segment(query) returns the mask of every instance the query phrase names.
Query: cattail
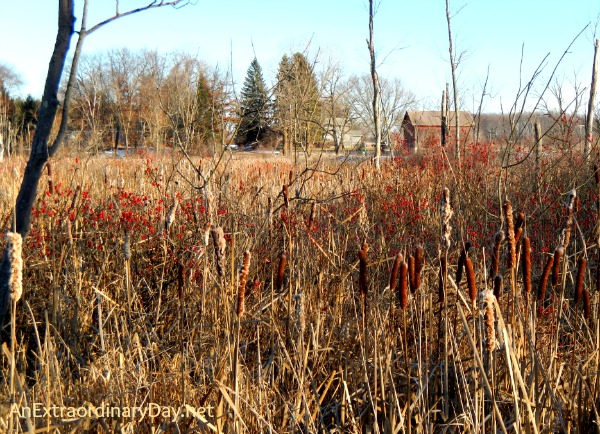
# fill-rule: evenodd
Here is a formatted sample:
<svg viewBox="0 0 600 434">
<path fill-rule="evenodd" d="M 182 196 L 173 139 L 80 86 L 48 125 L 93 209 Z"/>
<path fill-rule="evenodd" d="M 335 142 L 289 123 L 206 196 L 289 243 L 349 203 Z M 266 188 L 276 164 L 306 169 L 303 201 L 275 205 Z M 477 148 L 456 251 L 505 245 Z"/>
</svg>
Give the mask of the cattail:
<svg viewBox="0 0 600 434">
<path fill-rule="evenodd" d="M 450 200 L 450 193 L 448 188 L 444 188 L 441 203 L 442 240 L 447 249 L 449 249 L 451 244 L 451 231 L 452 227 L 450 223 L 453 213 Z"/>
<path fill-rule="evenodd" d="M 503 276 L 498 274 L 494 276 L 494 287 L 493 292 L 496 299 L 499 299 L 501 295 L 503 287 Z"/>
<path fill-rule="evenodd" d="M 165 230 L 168 232 L 173 223 L 174 223 L 176 211 L 178 206 L 178 202 L 176 198 L 173 204 L 169 210 L 165 222 Z"/>
<path fill-rule="evenodd" d="M 289 196 L 288 185 L 284 183 L 282 191 L 284 203 L 285 207 L 288 208 L 289 206 Z"/>
<path fill-rule="evenodd" d="M 81 189 L 80 185 L 77 185 L 70 205 L 70 211 L 75 209 L 76 203 L 79 197 L 81 190 Z"/>
<path fill-rule="evenodd" d="M 15 232 L 7 232 L 6 237 L 8 244 L 8 258 L 10 266 L 9 286 L 10 294 L 10 299 L 16 303 L 21 297 L 23 289 L 22 280 L 23 267 L 22 250 L 22 238 L 20 234 Z"/>
<path fill-rule="evenodd" d="M 458 262 L 457 266 L 456 275 L 456 281 L 457 285 L 459 285 L 462 279 L 465 262 L 469 250 L 471 246 L 471 242 L 470 241 L 466 241 L 462 250 L 461 251 Z"/>
<path fill-rule="evenodd" d="M 415 291 L 418 290 L 421 284 L 421 273 L 423 268 L 424 262 L 424 250 L 422 246 L 418 245 L 415 250 Z"/>
<path fill-rule="evenodd" d="M 596 273 L 596 290 L 597 292 L 600 291 L 600 248 L 598 248 L 597 251 Z"/>
<path fill-rule="evenodd" d="M 54 191 L 53 184 L 52 173 L 51 164 L 49 161 L 46 163 L 47 173 L 48 187 L 48 191 L 49 195 L 52 195 Z"/>
<path fill-rule="evenodd" d="M 553 268 L 554 260 L 554 256 L 549 256 L 544 268 L 541 278 L 538 291 L 538 301 L 542 301 L 545 299 L 547 283 L 551 272 Z"/>
<path fill-rule="evenodd" d="M 445 281 L 447 277 L 447 259 L 444 255 L 440 260 L 439 279 L 439 286 L 438 290 L 439 296 L 439 301 L 442 302 L 445 300 Z"/>
<path fill-rule="evenodd" d="M 531 292 L 531 245 L 529 237 L 524 237 L 522 241 L 522 267 L 524 290 L 528 296 Z"/>
<path fill-rule="evenodd" d="M 294 174 L 293 170 L 290 170 L 289 173 L 289 179 L 288 184 L 291 185 L 293 180 Z"/>
<path fill-rule="evenodd" d="M 183 300 L 186 272 L 185 266 L 181 263 L 179 263 L 178 268 L 177 282 L 178 284 L 178 295 L 181 302 Z"/>
<path fill-rule="evenodd" d="M 469 294 L 470 299 L 472 303 L 475 303 L 477 295 L 475 276 L 472 260 L 467 257 L 465 261 L 465 265 L 467 278 L 467 282 Z"/>
<path fill-rule="evenodd" d="M 238 319 L 242 319 L 241 318 L 244 312 L 245 304 L 245 295 L 246 285 L 249 268 L 251 255 L 249 250 L 244 251 L 244 258 L 242 267 L 240 271 L 239 283 L 238 292 L 238 298 L 237 313 Z"/>
<path fill-rule="evenodd" d="M 594 177 L 597 185 L 600 185 L 600 169 L 597 164 L 594 164 Z"/>
<path fill-rule="evenodd" d="M 284 253 L 280 257 L 276 279 L 276 283 L 275 288 L 278 292 L 282 290 L 286 263 L 287 261 L 287 257 Z"/>
<path fill-rule="evenodd" d="M 521 228 L 525 228 L 525 215 L 523 212 L 519 212 L 516 217 L 515 220 L 515 229 L 516 231 Z"/>
<path fill-rule="evenodd" d="M 307 227 L 309 230 L 312 226 L 314 221 L 314 217 L 316 208 L 316 202 L 312 202 L 309 218 Z"/>
<path fill-rule="evenodd" d="M 495 298 L 494 294 L 491 290 L 487 289 L 480 294 L 485 327 L 486 349 L 490 352 L 494 350 L 496 345 L 495 328 Z"/>
<path fill-rule="evenodd" d="M 408 264 L 403 260 L 400 265 L 400 275 L 399 282 L 400 284 L 398 292 L 399 304 L 401 309 L 403 310 L 407 307 L 408 303 L 408 273 L 409 269 Z"/>
<path fill-rule="evenodd" d="M 415 262 L 415 258 L 411 254 L 408 258 L 408 264 L 409 282 L 410 288 L 413 293 L 416 291 Z"/>
<path fill-rule="evenodd" d="M 503 203 L 503 210 L 506 218 L 507 224 L 507 231 L 506 235 L 508 240 L 509 246 L 509 252 L 507 268 L 511 269 L 516 265 L 516 244 L 514 223 L 513 216 L 512 204 L 508 200 Z"/>
<path fill-rule="evenodd" d="M 399 267 L 403 257 L 401 253 L 397 253 L 394 262 L 390 276 L 390 292 L 393 294 L 395 290 L 397 285 L 398 273 Z"/>
<path fill-rule="evenodd" d="M 517 245 L 518 246 L 520 241 L 523 234 L 523 228 L 521 227 L 522 228 L 518 228 L 515 233 L 515 245 Z"/>
<path fill-rule="evenodd" d="M 362 248 L 359 252 L 359 291 L 360 295 L 363 300 L 366 299 L 368 282 L 367 277 L 367 258 L 368 244 L 365 242 L 362 247 Z"/>
<path fill-rule="evenodd" d="M 128 229 L 125 233 L 123 245 L 123 249 L 124 259 L 128 261 L 129 260 L 131 259 L 130 235 L 130 231 Z"/>
<path fill-rule="evenodd" d="M 574 207 L 577 195 L 576 194 L 576 190 L 572 189 L 569 193 L 565 206 L 567 210 L 567 221 L 562 233 L 563 241 L 563 247 L 567 250 L 570 240 L 571 231 L 573 224 L 573 215 Z"/>
<path fill-rule="evenodd" d="M 560 269 L 560 264 L 564 250 L 564 248 L 562 247 L 557 247 L 554 253 L 554 257 L 552 271 L 552 284 L 553 286 L 557 286 L 559 281 Z"/>
<path fill-rule="evenodd" d="M 220 278 L 224 278 L 224 272 L 223 263 L 225 255 L 226 247 L 226 242 L 224 234 L 222 227 L 211 225 L 211 234 L 212 236 L 215 254 L 217 271 Z"/>
<path fill-rule="evenodd" d="M 490 275 L 493 276 L 497 275 L 499 271 L 499 262 L 501 245 L 505 238 L 504 232 L 498 231 L 495 235 L 494 239 L 494 243 L 492 256 L 491 271 Z"/>
<path fill-rule="evenodd" d="M 587 289 L 583 291 L 584 315 L 585 320 L 590 318 L 590 295 Z"/>
<path fill-rule="evenodd" d="M 576 280 L 575 293 L 575 299 L 574 301 L 576 306 L 581 300 L 582 296 L 586 265 L 587 263 L 585 257 L 581 256 L 578 261 L 578 268 Z"/>
</svg>

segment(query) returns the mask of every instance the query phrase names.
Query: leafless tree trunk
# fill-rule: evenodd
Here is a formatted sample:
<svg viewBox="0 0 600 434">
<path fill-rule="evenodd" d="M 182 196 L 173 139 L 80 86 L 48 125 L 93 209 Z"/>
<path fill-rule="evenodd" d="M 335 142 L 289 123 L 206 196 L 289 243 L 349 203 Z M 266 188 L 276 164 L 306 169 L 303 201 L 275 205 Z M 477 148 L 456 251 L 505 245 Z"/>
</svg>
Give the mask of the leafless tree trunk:
<svg viewBox="0 0 600 434">
<path fill-rule="evenodd" d="M 456 68 L 455 58 L 453 48 L 453 42 L 451 30 L 451 20 L 449 0 L 446 0 L 446 13 L 448 30 L 449 44 L 449 54 L 451 67 L 453 91 L 453 95 L 455 116 L 455 129 L 456 127 L 455 136 L 455 154 L 459 163 L 461 159 L 460 144 L 460 131 L 459 127 L 460 123 L 459 116 L 459 109 L 457 91 Z"/>
<path fill-rule="evenodd" d="M 589 160 L 593 138 L 594 107 L 594 103 L 596 91 L 597 73 L 598 75 L 598 56 L 600 41 L 596 38 L 595 43 L 594 58 L 592 71 L 592 75 L 589 100 L 588 105 L 588 109 L 586 121 L 586 131 L 585 129 L 586 139 L 584 153 L 585 160 Z"/>
<path fill-rule="evenodd" d="M 61 146 L 66 138 L 70 98 L 76 79 L 77 68 L 84 40 L 87 35 L 116 19 L 149 9 L 169 5 L 173 6 L 186 4 L 187 0 L 159 1 L 151 1 L 147 6 L 116 14 L 87 30 L 87 11 L 89 0 L 84 1 L 80 27 L 62 107 L 62 118 L 58 134 L 51 146 L 47 145 L 59 105 L 58 91 L 72 37 L 75 32 L 74 0 L 58 0 L 58 28 L 55 45 L 50 61 L 36 127 L 30 153 L 16 201 L 15 212 L 15 226 L 11 230 L 18 232 L 24 238 L 28 234 L 31 224 L 31 212 L 37 193 L 37 189 L 46 163 Z M 0 332 L 9 320 L 10 293 L 9 287 L 10 267 L 7 249 L 5 249 L 0 268 Z M 4 340 L 5 333 L 0 333 L 0 340 Z"/>
<path fill-rule="evenodd" d="M 448 123 L 447 114 L 447 95 L 445 89 L 442 94 L 441 109 L 441 145 L 444 146 L 446 145 L 447 133 L 447 121 Z"/>
<path fill-rule="evenodd" d="M 369 0 L 369 35 L 368 46 L 371 60 L 370 64 L 371 70 L 371 76 L 373 84 L 373 118 L 375 130 L 375 165 L 376 169 L 380 169 L 381 145 L 381 132 L 380 109 L 380 87 L 378 75 L 376 69 L 376 59 L 374 46 L 373 29 L 373 0 Z"/>
</svg>

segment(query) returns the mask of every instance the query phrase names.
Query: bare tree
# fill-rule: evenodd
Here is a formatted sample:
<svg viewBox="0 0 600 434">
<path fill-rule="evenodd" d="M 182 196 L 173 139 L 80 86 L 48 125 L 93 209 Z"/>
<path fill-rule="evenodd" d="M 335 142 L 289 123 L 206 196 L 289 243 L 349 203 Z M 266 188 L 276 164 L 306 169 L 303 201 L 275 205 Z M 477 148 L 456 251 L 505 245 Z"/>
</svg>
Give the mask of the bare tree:
<svg viewBox="0 0 600 434">
<path fill-rule="evenodd" d="M 76 79 L 77 69 L 85 38 L 105 25 L 117 19 L 151 9 L 167 6 L 180 7 L 189 3 L 189 0 L 174 0 L 170 1 L 158 0 L 151 1 L 145 6 L 120 13 L 117 3 L 116 14 L 87 29 L 87 13 L 89 0 L 84 1 L 76 45 L 62 106 L 62 117 L 57 136 L 49 146 L 51 130 L 60 104 L 58 92 L 72 38 L 75 33 L 74 0 L 58 0 L 58 27 L 55 44 L 49 65 L 36 128 L 29 157 L 17 197 L 15 209 L 15 223 L 12 231 L 20 234 L 23 238 L 28 234 L 31 224 L 31 212 L 37 193 L 38 186 L 46 162 L 60 149 L 66 138 L 70 100 Z M 10 303 L 9 279 L 11 275 L 8 249 L 6 247 L 0 267 L 0 326 L 4 327 L 7 322 Z"/>
<path fill-rule="evenodd" d="M 584 156 L 586 160 L 589 159 L 591 151 L 591 147 L 593 139 L 594 108 L 598 70 L 598 61 L 600 41 L 596 38 L 595 44 L 591 83 L 590 90 L 590 97 L 589 97 L 587 114 L 585 136 L 586 134 Z"/>
<path fill-rule="evenodd" d="M 461 157 L 460 146 L 460 128 L 458 96 L 456 72 L 457 67 L 455 55 L 453 48 L 453 42 L 451 28 L 451 20 L 449 0 L 446 0 L 446 13 L 449 42 L 449 53 L 451 69 L 453 90 L 453 94 L 455 117 L 456 140 L 455 147 L 455 154 L 458 161 L 460 162 Z"/>
<path fill-rule="evenodd" d="M 373 0 L 369 0 L 369 39 L 367 40 L 370 56 L 370 71 L 373 84 L 373 98 L 372 102 L 373 110 L 373 123 L 375 131 L 375 166 L 378 170 L 380 166 L 381 146 L 381 135 L 380 112 L 380 87 L 379 80 L 376 68 L 376 58 L 374 44 L 373 25 L 374 13 Z"/>
</svg>

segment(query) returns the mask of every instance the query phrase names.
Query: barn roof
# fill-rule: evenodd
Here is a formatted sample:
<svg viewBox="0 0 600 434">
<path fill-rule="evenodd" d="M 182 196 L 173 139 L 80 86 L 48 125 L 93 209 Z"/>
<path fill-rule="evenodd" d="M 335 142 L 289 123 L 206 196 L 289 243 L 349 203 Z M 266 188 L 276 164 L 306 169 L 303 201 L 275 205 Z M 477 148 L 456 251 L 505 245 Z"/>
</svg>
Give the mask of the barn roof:
<svg viewBox="0 0 600 434">
<path fill-rule="evenodd" d="M 441 122 L 441 111 L 407 111 L 405 115 L 406 120 L 407 115 L 413 125 L 418 126 L 440 126 Z M 459 111 L 459 118 L 460 126 L 471 126 L 474 121 L 473 115 L 466 111 Z M 449 115 L 448 125 L 453 126 L 455 122 L 455 114 L 452 110 Z"/>
</svg>

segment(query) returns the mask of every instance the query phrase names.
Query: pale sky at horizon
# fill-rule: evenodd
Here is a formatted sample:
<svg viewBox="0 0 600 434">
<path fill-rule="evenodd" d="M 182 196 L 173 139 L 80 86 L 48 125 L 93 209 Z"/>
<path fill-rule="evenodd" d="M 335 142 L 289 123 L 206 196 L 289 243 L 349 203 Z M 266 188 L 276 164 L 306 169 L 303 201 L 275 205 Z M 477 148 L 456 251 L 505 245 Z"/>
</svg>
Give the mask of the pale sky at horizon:
<svg viewBox="0 0 600 434">
<path fill-rule="evenodd" d="M 272 84 L 281 55 L 304 50 L 310 40 L 309 56 L 318 55 L 317 67 L 331 57 L 340 63 L 347 75 L 369 73 L 367 0 L 306 0 L 302 1 L 270 0 L 197 0 L 195 4 L 176 11 L 171 8 L 152 10 L 111 23 L 86 39 L 84 54 L 124 47 L 156 49 L 164 53 L 180 50 L 195 54 L 209 65 L 227 69 L 231 66 L 235 82 L 242 83 L 255 52 L 267 81 Z M 588 88 L 591 75 L 594 39 L 600 36 L 596 34 L 600 3 L 596 0 L 509 0 L 501 1 L 479 0 L 463 1 L 451 0 L 452 29 L 456 51 L 465 55 L 459 66 L 459 86 L 462 96 L 462 109 L 473 111 L 477 108 L 489 67 L 488 85 L 482 108 L 488 112 L 508 111 L 515 99 L 520 80 L 524 86 L 547 54 L 542 72 L 534 84 L 532 95 L 543 89 L 559 59 L 579 32 L 589 25 L 575 41 L 557 69 L 556 76 L 566 96 L 573 95 L 573 87 Z M 375 18 L 375 42 L 380 62 L 379 75 L 386 78 L 399 78 L 419 99 L 420 108 L 436 110 L 445 83 L 451 80 L 448 52 L 448 39 L 444 0 L 424 0 L 420 1 L 382 0 Z M 0 0 L 0 62 L 9 65 L 24 79 L 19 94 L 40 97 L 56 33 L 57 2 L 50 0 Z M 89 26 L 114 13 L 114 0 L 90 0 Z M 146 3 L 139 0 L 120 0 L 121 11 Z M 76 1 L 77 17 L 84 1 Z"/>
</svg>

